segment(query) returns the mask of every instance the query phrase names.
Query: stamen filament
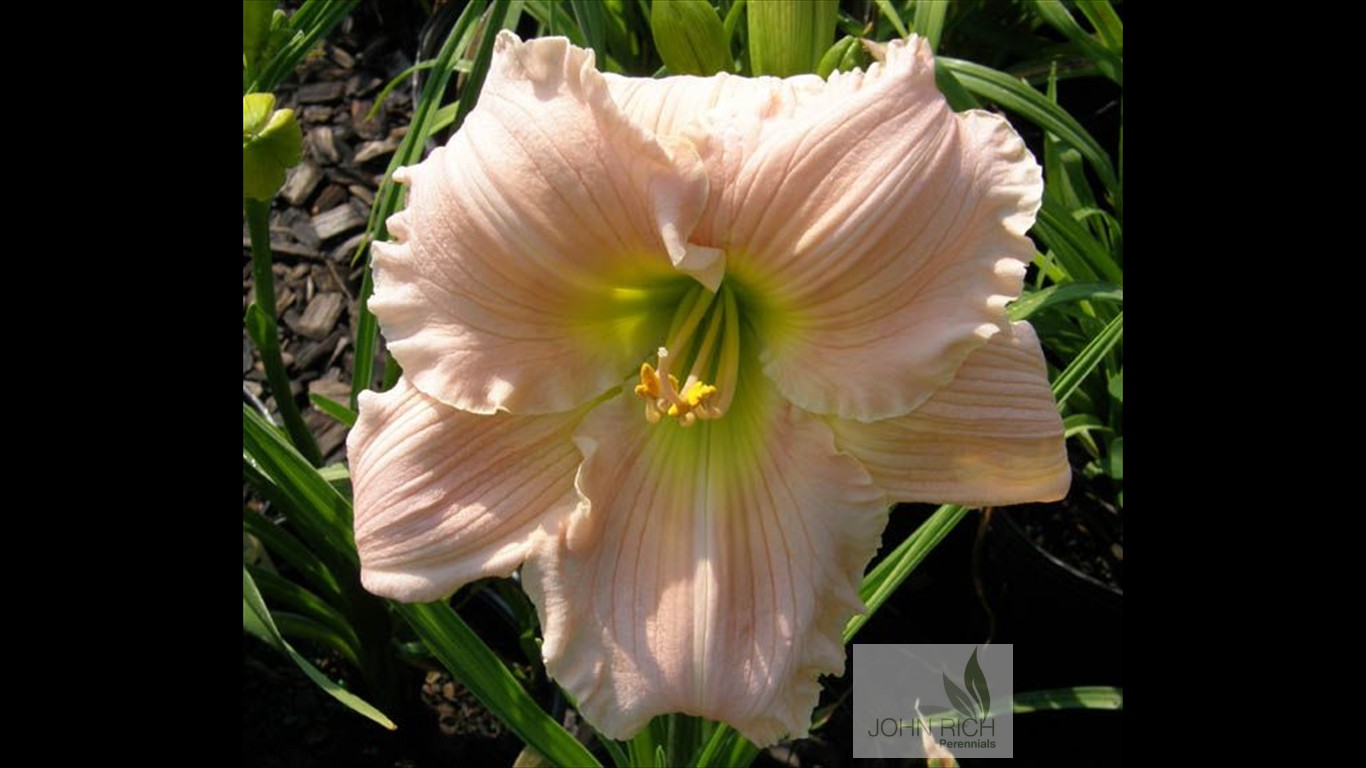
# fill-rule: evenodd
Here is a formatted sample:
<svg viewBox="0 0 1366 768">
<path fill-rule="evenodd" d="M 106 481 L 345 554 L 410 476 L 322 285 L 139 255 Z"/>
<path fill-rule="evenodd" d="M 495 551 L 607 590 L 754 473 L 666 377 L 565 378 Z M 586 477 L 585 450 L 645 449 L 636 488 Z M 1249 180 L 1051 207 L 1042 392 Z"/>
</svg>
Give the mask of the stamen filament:
<svg viewBox="0 0 1366 768">
<path fill-rule="evenodd" d="M 676 309 L 665 346 L 657 348 L 658 369 L 645 362 L 640 368 L 640 383 L 634 387 L 635 394 L 646 400 L 644 416 L 650 424 L 658 423 L 666 415 L 677 420 L 680 426 L 689 427 L 698 421 L 720 418 L 733 399 L 733 393 L 725 388 L 733 386 L 738 376 L 739 358 L 739 336 L 738 305 L 731 290 L 724 286 L 716 293 L 707 292 L 699 286 L 690 291 Z M 676 366 L 690 364 L 690 370 L 682 386 L 671 370 Z M 694 346 L 696 332 L 709 312 L 707 327 L 699 342 Z M 717 385 L 709 384 L 704 380 L 714 369 L 718 378 Z M 713 359 L 720 341 L 720 361 Z M 730 384 L 722 386 L 722 376 Z M 717 303 L 718 294 L 724 294 Z"/>
<path fill-rule="evenodd" d="M 678 351 L 683 350 L 703 317 L 711 305 L 714 295 L 698 284 L 676 310 L 664 347 Z"/>
<path fill-rule="evenodd" d="M 719 395 L 719 400 L 713 407 L 722 414 L 728 411 L 734 398 L 738 383 L 740 351 L 740 334 L 738 305 L 733 291 L 723 286 L 724 339 L 722 343 L 721 356 L 715 380 L 715 385 Z"/>
<path fill-rule="evenodd" d="M 705 368 L 710 367 L 712 353 L 723 323 L 724 305 L 721 306 L 721 311 L 713 312 L 709 319 L 708 326 L 694 358 L 685 387 L 689 386 L 695 382 L 706 378 L 708 372 Z"/>
</svg>

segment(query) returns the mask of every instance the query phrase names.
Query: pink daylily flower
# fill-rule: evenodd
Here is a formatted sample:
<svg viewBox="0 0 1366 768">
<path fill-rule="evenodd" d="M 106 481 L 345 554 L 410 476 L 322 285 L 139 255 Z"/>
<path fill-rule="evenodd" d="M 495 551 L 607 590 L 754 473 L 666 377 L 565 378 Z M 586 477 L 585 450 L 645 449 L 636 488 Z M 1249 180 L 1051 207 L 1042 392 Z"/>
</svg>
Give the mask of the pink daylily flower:
<svg viewBox="0 0 1366 768">
<path fill-rule="evenodd" d="M 545 666 L 599 732 L 627 739 L 658 713 L 685 712 L 729 723 L 758 745 L 805 735 L 819 693 L 818 676 L 843 670 L 842 626 L 862 607 L 856 591 L 895 501 L 1001 504 L 1060 499 L 1071 481 L 1061 425 L 1034 330 L 1005 316 L 1034 251 L 1026 236 L 1042 198 L 1041 169 L 1004 118 L 984 112 L 953 113 L 935 88 L 931 55 L 919 38 L 888 44 L 885 63 L 832 77 L 634 79 L 598 72 L 592 54 L 556 37 L 524 41 L 502 32 L 479 105 L 447 145 L 395 177 L 409 186 L 408 208 L 388 221 L 396 242 L 375 244 L 373 309 L 405 374 L 388 393 L 365 393 L 348 442 L 364 585 L 400 602 L 437 600 L 477 578 L 521 573 L 542 620 Z"/>
</svg>

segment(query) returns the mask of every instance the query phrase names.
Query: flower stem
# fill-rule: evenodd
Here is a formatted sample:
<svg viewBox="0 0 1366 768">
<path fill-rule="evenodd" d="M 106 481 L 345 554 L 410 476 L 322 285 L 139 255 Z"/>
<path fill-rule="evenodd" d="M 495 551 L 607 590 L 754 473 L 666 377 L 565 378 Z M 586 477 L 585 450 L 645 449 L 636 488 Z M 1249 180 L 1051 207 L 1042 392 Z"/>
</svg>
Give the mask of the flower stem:
<svg viewBox="0 0 1366 768">
<path fill-rule="evenodd" d="M 323 459 L 315 439 L 303 420 L 293 395 L 282 357 L 275 314 L 275 299 L 269 231 L 269 202 L 244 197 L 244 206 L 248 222 L 252 252 L 254 288 L 258 319 L 249 330 L 261 354 L 267 378 L 291 441 L 314 467 L 322 466 Z"/>
</svg>

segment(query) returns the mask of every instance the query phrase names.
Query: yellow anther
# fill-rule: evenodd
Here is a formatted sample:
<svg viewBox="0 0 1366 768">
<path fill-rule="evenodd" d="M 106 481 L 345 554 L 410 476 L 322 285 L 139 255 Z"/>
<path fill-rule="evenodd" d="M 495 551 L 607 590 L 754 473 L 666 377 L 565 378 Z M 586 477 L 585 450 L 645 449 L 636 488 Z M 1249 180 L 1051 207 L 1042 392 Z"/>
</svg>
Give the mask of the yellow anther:
<svg viewBox="0 0 1366 768">
<path fill-rule="evenodd" d="M 696 381 L 689 386 L 686 391 L 682 393 L 682 397 L 689 406 L 695 408 L 718 391 L 715 386 L 706 384 L 700 381 Z"/>
<path fill-rule="evenodd" d="M 721 291 L 712 293 L 698 286 L 679 305 L 664 344 L 657 348 L 657 364 L 643 363 L 640 368 L 639 383 L 633 388 L 636 395 L 645 400 L 644 415 L 649 424 L 659 423 L 666 415 L 685 428 L 699 421 L 720 419 L 730 407 L 738 372 L 740 328 L 736 298 L 723 286 Z M 713 383 L 704 382 L 703 377 L 712 379 Z M 685 381 L 680 385 L 679 378 L 686 376 Z"/>
<path fill-rule="evenodd" d="M 657 399 L 661 396 L 660 381 L 658 376 L 653 367 L 647 363 L 643 363 L 640 370 L 640 379 L 641 383 L 635 387 L 634 391 L 639 396 L 651 400 Z"/>
<path fill-rule="evenodd" d="M 678 392 L 678 402 L 670 403 L 667 412 L 668 416 L 679 418 L 681 423 L 685 426 L 691 425 L 696 418 L 700 417 L 705 419 L 720 416 L 716 411 L 705 403 L 718 391 L 716 387 L 700 381 L 692 381 L 682 392 Z"/>
</svg>

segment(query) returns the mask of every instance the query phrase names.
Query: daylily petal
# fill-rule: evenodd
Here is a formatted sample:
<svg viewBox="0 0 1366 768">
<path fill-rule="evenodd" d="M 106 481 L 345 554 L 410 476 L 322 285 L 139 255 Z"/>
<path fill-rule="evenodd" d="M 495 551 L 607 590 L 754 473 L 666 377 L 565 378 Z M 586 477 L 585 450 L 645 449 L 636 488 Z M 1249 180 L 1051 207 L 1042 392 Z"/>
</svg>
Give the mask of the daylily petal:
<svg viewBox="0 0 1366 768">
<path fill-rule="evenodd" d="M 838 453 L 827 425 L 780 399 L 756 369 L 751 379 L 757 384 L 725 418 L 684 428 L 672 423 L 649 426 L 641 416 L 639 399 L 626 395 L 590 413 L 576 436 L 585 460 L 576 482 L 584 501 L 557 537 L 539 534 L 534 553 L 523 572 L 524 583 L 541 611 L 546 669 L 574 698 L 586 718 L 609 737 L 626 738 L 660 713 L 683 712 L 728 722 L 756 744 L 767 745 L 786 735 L 805 736 L 819 694 L 818 675 L 842 671 L 844 655 L 839 633 L 852 613 L 863 608 L 856 595 L 863 569 L 878 547 L 887 512 L 883 496 L 853 459 Z"/>
<path fill-rule="evenodd" d="M 707 114 L 717 110 L 716 121 L 735 116 L 768 117 L 791 114 L 799 105 L 818 98 L 827 85 L 816 75 L 804 75 L 782 79 L 770 77 L 750 78 L 721 73 L 709 77 L 677 76 L 662 79 L 632 78 L 605 72 L 604 77 L 614 100 L 625 115 L 634 123 L 644 129 L 658 135 L 683 134 L 697 127 Z"/>
<path fill-rule="evenodd" d="M 953 381 L 908 415 L 872 423 L 830 419 L 838 445 L 861 462 L 893 501 L 950 502 L 979 506 L 1058 500 L 1067 494 L 1071 476 L 1061 422 L 1050 387 L 1040 343 L 1030 324 L 1022 322 L 997 336 L 967 359 Z"/>
<path fill-rule="evenodd" d="M 375 243 L 375 291 L 369 305 L 384 329 L 390 350 L 420 390 L 446 404 L 477 413 L 566 411 L 609 390 L 656 345 L 670 318 L 651 313 L 659 292 L 682 291 L 678 270 L 697 274 L 703 282 L 719 283 L 719 251 L 687 247 L 686 240 L 703 205 L 708 183 L 698 157 L 685 141 L 659 142 L 622 116 L 593 65 L 593 54 L 554 37 L 523 43 L 507 31 L 498 35 L 490 69 L 478 106 L 446 147 L 394 176 L 410 185 L 407 209 L 388 220 L 397 243 Z"/>
<path fill-rule="evenodd" d="M 547 416 L 477 415 L 450 408 L 421 393 L 403 377 L 387 393 L 362 392 L 358 420 L 347 441 L 355 503 L 355 537 L 361 560 L 363 585 L 372 593 L 407 602 L 431 601 L 448 595 L 461 585 L 482 577 L 510 574 L 525 558 L 531 533 L 543 525 L 552 529 L 577 503 L 572 480 L 581 459 L 570 438 L 585 409 Z"/>
<path fill-rule="evenodd" d="M 740 118 L 716 125 L 695 141 L 713 179 L 713 192 L 693 240 L 727 251 L 727 275 L 759 310 L 763 368 L 786 398 L 812 412 L 868 421 L 906 414 L 951 380 L 961 361 L 1006 324 L 1004 305 L 1018 295 L 1025 267 L 1035 251 L 1025 236 L 1041 200 L 1041 170 L 1005 119 L 985 112 L 953 113 L 935 87 L 933 62 L 922 39 L 889 44 L 885 64 L 832 76 L 820 99 L 803 98 L 797 107 L 747 125 Z"/>
</svg>

